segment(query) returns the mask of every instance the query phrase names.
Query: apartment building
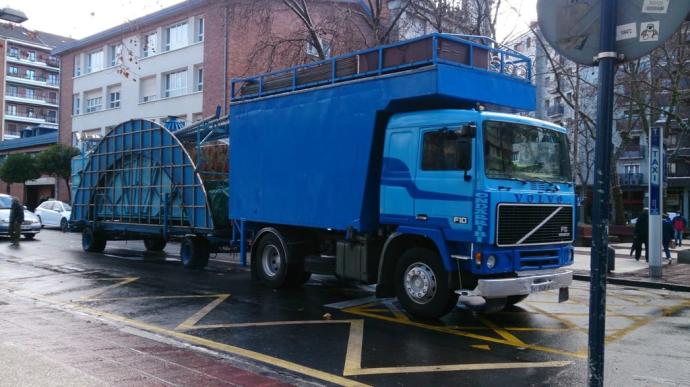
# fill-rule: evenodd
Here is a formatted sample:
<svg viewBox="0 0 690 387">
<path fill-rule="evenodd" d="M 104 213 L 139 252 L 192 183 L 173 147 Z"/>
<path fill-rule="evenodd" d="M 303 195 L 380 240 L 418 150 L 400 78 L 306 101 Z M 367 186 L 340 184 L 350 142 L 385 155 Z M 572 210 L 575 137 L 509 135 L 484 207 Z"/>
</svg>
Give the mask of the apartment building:
<svg viewBox="0 0 690 387">
<path fill-rule="evenodd" d="M 0 26 L 0 43 L 3 48 L 0 52 L 0 62 L 2 78 L 0 82 L 2 89 L 2 102 L 0 140 L 5 140 L 19 138 L 23 130 L 27 130 L 36 125 L 58 129 L 60 63 L 58 59 L 50 53 L 55 46 L 66 43 L 72 39 L 39 31 L 32 31 L 17 25 L 2 22 Z"/>
</svg>

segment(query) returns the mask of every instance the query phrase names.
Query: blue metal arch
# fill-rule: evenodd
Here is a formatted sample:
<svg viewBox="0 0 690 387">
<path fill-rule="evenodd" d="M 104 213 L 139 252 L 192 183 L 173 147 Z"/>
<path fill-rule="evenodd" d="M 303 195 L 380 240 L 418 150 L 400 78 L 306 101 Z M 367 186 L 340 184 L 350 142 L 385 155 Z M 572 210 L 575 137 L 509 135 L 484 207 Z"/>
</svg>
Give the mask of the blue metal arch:
<svg viewBox="0 0 690 387">
<path fill-rule="evenodd" d="M 151 121 L 137 119 L 122 123 L 105 136 L 96 147 L 82 173 L 80 185 L 75 194 L 72 220 L 116 225 L 117 230 L 133 229 L 139 226 L 167 225 L 170 232 L 209 231 L 214 229 L 212 215 L 203 182 L 198 174 L 193 160 L 179 141 L 170 131 Z"/>
</svg>

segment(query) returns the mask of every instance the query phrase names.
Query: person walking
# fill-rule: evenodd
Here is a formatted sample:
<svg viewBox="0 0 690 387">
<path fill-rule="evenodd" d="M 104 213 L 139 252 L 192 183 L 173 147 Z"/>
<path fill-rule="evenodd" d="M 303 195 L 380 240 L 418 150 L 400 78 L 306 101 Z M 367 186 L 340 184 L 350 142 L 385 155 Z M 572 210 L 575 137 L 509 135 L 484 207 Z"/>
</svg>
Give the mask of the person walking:
<svg viewBox="0 0 690 387">
<path fill-rule="evenodd" d="M 648 208 L 644 208 L 643 213 L 639 216 L 635 225 L 635 258 L 638 262 L 641 256 L 642 244 L 644 244 L 645 248 L 645 258 L 648 263 L 648 250 L 649 246 L 648 237 L 648 224 L 649 217 L 648 212 Z"/>
<path fill-rule="evenodd" d="M 664 215 L 662 222 L 662 242 L 664 253 L 665 251 L 666 259 L 671 263 L 672 261 L 671 254 L 669 248 L 670 243 L 674 236 L 674 227 L 668 215 Z"/>
<path fill-rule="evenodd" d="M 14 246 L 19 246 L 19 240 L 21 236 L 21 226 L 24 220 L 24 208 L 16 197 L 12 197 L 11 209 L 10 210 L 9 220 L 11 243 Z"/>
<path fill-rule="evenodd" d="M 676 246 L 682 246 L 683 233 L 687 223 L 686 219 L 685 219 L 680 211 L 672 220 L 674 232 L 674 237 Z"/>
</svg>

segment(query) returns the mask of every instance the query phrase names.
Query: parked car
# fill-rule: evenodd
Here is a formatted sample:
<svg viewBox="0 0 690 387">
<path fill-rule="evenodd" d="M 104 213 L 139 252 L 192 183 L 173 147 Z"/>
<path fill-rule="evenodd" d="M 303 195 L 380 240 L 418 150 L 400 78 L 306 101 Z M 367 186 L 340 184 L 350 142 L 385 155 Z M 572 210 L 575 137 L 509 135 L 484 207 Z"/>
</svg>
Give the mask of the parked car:
<svg viewBox="0 0 690 387">
<path fill-rule="evenodd" d="M 38 232 L 40 232 L 41 226 L 40 219 L 33 213 L 25 209 L 24 214 L 24 222 L 22 223 L 21 230 L 22 235 L 24 235 L 26 239 L 33 239 Z M 10 195 L 0 194 L 0 235 L 9 235 L 9 223 L 10 211 L 12 203 L 12 198 Z"/>
<path fill-rule="evenodd" d="M 36 216 L 38 216 L 42 225 L 48 227 L 59 227 L 61 230 L 66 231 L 68 226 L 68 222 L 71 214 L 71 207 L 69 204 L 55 200 L 47 200 L 38 206 L 35 211 Z"/>
</svg>

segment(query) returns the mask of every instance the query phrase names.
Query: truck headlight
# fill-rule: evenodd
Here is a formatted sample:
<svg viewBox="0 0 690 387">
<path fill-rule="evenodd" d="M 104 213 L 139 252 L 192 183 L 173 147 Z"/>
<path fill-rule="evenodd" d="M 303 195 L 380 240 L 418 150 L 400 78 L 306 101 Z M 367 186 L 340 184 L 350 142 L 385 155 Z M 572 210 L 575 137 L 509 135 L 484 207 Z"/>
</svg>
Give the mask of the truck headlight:
<svg viewBox="0 0 690 387">
<path fill-rule="evenodd" d="M 40 223 L 38 219 L 34 219 L 30 222 L 33 224 L 35 224 Z"/>
<path fill-rule="evenodd" d="M 492 254 L 487 257 L 486 264 L 487 268 L 491 269 L 495 267 L 496 263 L 496 256 Z"/>
</svg>

